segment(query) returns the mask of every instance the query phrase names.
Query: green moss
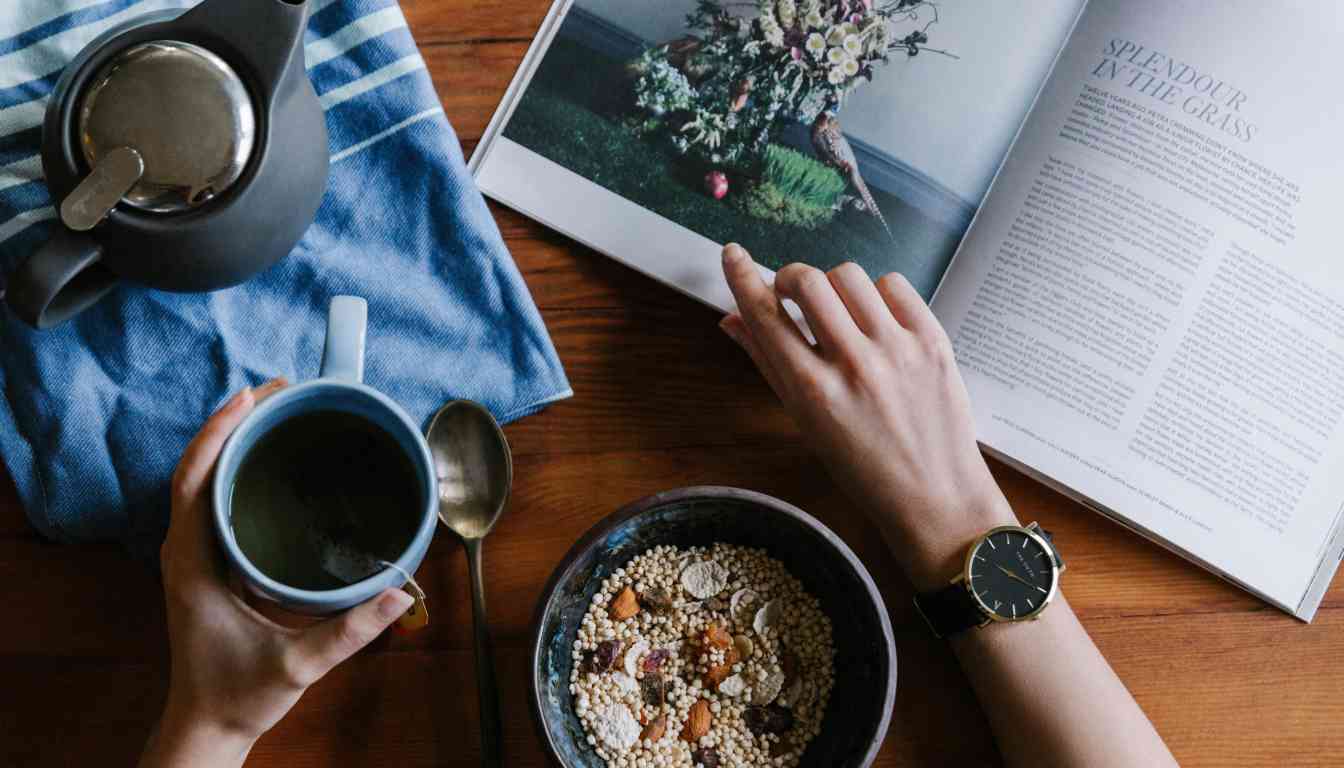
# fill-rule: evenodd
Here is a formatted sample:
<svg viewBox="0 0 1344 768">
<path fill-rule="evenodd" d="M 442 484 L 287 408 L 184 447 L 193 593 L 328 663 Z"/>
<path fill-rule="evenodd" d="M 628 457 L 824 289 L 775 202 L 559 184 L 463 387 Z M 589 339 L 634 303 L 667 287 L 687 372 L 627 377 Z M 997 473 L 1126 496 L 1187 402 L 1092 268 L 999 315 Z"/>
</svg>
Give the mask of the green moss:
<svg viewBox="0 0 1344 768">
<path fill-rule="evenodd" d="M 783 225 L 793 226 L 809 230 L 815 230 L 830 224 L 838 212 L 832 207 L 816 206 L 782 191 L 772 182 L 767 181 L 753 184 L 733 198 L 734 205 L 750 216 Z"/>
</svg>

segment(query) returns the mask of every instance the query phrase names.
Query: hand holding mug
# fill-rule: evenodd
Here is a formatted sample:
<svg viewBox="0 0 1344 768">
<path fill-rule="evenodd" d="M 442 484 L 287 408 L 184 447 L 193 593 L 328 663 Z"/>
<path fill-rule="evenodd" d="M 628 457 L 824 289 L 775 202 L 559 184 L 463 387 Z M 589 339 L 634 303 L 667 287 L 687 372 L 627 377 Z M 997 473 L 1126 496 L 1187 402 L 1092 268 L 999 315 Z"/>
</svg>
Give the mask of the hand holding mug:
<svg viewBox="0 0 1344 768">
<path fill-rule="evenodd" d="M 212 526 L 211 475 L 226 439 L 260 401 L 286 385 L 278 379 L 256 389 L 246 389 L 234 397 L 213 416 L 187 448 L 172 481 L 172 520 L 161 554 L 171 655 L 171 680 L 166 710 L 146 749 L 141 766 L 240 766 L 257 738 L 273 726 L 296 703 L 306 688 L 368 643 L 405 612 L 413 600 L 406 592 L 390 588 L 344 613 L 299 630 L 276 625 L 247 604 L 228 584 L 228 569 Z"/>
</svg>

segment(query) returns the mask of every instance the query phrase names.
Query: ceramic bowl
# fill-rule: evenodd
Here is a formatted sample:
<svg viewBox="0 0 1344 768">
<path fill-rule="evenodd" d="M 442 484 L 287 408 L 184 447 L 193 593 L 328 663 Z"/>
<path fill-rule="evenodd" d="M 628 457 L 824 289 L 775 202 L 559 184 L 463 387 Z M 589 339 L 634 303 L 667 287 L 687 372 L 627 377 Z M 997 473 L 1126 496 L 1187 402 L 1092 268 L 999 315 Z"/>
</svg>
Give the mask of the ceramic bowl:
<svg viewBox="0 0 1344 768">
<path fill-rule="evenodd" d="M 896 652 L 889 618 L 874 582 L 854 553 L 832 531 L 798 508 L 763 494 L 731 488 L 699 487 L 666 492 L 639 501 L 602 520 L 571 548 L 552 576 L 542 595 L 532 635 L 531 702 L 543 744 L 557 764 L 570 768 L 603 768 L 604 763 L 586 740 L 569 691 L 573 643 L 578 626 L 602 580 L 639 553 L 658 545 L 707 545 L 718 542 L 761 548 L 778 560 L 817 598 L 831 619 L 837 660 L 834 687 L 821 730 L 806 750 L 800 765 L 839 768 L 863 768 L 873 763 L 888 728 L 896 691 Z"/>
</svg>

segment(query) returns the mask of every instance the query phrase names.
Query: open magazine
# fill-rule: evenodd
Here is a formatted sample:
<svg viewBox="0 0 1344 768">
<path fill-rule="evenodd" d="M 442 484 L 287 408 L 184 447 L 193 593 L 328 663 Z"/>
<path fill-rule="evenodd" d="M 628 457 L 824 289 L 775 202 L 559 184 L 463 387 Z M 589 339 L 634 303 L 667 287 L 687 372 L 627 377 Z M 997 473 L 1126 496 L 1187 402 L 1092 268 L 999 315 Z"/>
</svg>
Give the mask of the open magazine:
<svg viewBox="0 0 1344 768">
<path fill-rule="evenodd" d="M 562 0 L 552 9 L 471 163 L 486 194 L 721 310 L 732 305 L 719 271 L 719 244 L 736 240 L 771 269 L 799 259 L 823 268 L 854 260 L 876 275 L 899 270 L 923 293 L 952 338 L 972 399 L 980 440 L 988 451 L 1305 621 L 1312 618 L 1344 551 L 1344 270 L 1334 256 L 1344 103 L 1336 95 L 1344 58 L 1333 38 L 1344 25 L 1344 8 L 1327 0 L 1283 7 L 1246 0 L 1054 0 L 1035 3 L 887 0 L 647 0 Z"/>
</svg>

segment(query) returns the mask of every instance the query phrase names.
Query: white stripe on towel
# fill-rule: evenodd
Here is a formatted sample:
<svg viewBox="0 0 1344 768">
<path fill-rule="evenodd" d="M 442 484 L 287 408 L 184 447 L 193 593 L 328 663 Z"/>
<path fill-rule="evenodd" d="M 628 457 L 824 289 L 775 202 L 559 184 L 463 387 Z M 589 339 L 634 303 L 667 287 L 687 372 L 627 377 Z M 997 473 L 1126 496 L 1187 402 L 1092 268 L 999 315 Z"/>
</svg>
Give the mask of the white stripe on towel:
<svg viewBox="0 0 1344 768">
<path fill-rule="evenodd" d="M 392 30 L 405 27 L 406 22 L 398 6 L 394 5 L 358 19 L 329 36 L 305 45 L 306 67 L 311 68 L 337 57 L 366 41 Z"/>
<path fill-rule="evenodd" d="M 417 52 L 376 70 L 347 84 L 331 90 L 321 95 L 320 100 L 322 107 L 326 110 L 376 88 L 404 75 L 425 68 L 425 62 Z"/>
<path fill-rule="evenodd" d="M 67 0 L 60 2 L 37 3 L 21 1 L 12 5 L 8 4 L 0 8 L 0 29 L 15 31 L 5 33 L 6 38 L 21 35 L 41 25 L 66 14 L 106 2 L 109 0 Z"/>
<path fill-rule="evenodd" d="M 146 0 L 97 21 L 65 30 L 22 49 L 0 56 L 0 90 L 11 87 L 48 75 L 61 69 L 89 42 L 104 31 L 125 21 L 150 11 L 180 7 L 189 4 L 189 0 Z"/>
<path fill-rule="evenodd" d="M 36 154 L 0 168 L 0 191 L 41 178 L 42 174 L 41 158 Z"/>
<path fill-rule="evenodd" d="M 47 101 L 46 97 L 0 109 L 0 138 L 28 129 L 36 127 L 42 123 Z"/>
<path fill-rule="evenodd" d="M 48 206 L 27 211 L 12 218 L 0 225 L 0 242 L 3 242 L 35 223 L 56 218 L 58 213 L 54 207 Z"/>
<path fill-rule="evenodd" d="M 442 113 L 442 106 L 437 106 L 416 114 L 368 138 L 350 146 L 332 155 L 330 159 L 330 163 L 336 163 L 398 132 L 412 124 L 434 115 Z"/>
</svg>

